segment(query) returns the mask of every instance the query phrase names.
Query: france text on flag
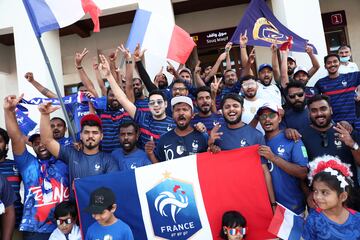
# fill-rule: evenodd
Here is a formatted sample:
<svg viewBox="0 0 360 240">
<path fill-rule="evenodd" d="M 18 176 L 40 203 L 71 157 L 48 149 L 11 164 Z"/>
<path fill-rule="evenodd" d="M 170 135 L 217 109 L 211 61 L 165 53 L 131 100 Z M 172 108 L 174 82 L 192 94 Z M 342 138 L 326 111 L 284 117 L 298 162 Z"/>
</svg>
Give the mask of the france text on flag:
<svg viewBox="0 0 360 240">
<path fill-rule="evenodd" d="M 60 0 L 62 1 L 54 0 L 23 0 L 23 2 L 35 33 L 37 37 L 40 37 L 43 32 L 54 30 L 70 25 L 79 20 L 87 13 L 89 13 L 91 17 L 94 24 L 94 32 L 99 32 L 100 27 L 99 22 L 99 16 L 101 12 L 100 10 L 92 0 Z"/>
<path fill-rule="evenodd" d="M 275 213 L 271 222 L 268 229 L 270 233 L 272 233 L 282 239 L 289 240 L 299 240 L 301 237 L 304 225 L 304 219 L 300 216 L 294 213 L 282 205 L 278 203 Z"/>
<path fill-rule="evenodd" d="M 278 45 L 278 47 L 287 41 L 291 35 L 293 39 L 293 45 L 291 50 L 297 52 L 305 52 L 305 47 L 307 43 L 308 45 L 308 40 L 302 38 L 287 28 L 280 22 L 276 18 L 268 7 L 264 0 L 252 0 L 245 12 L 232 37 L 231 42 L 239 44 L 240 34 L 247 32 L 248 41 L 248 45 L 259 46 L 271 46 L 272 42 Z M 317 51 L 313 45 L 309 44 L 313 47 L 315 55 Z"/>
<path fill-rule="evenodd" d="M 130 171 L 120 172 L 96 176 L 75 180 L 75 189 L 83 234 L 94 221 L 89 213 L 84 212 L 84 208 L 88 205 L 90 193 L 97 188 L 103 186 L 109 187 L 115 192 L 117 207 L 115 214 L 129 225 L 133 232 L 135 239 L 218 239 L 221 228 L 221 218 L 224 211 L 237 210 L 244 215 L 248 223 L 249 230 L 247 239 L 267 239 L 275 237 L 266 230 L 272 218 L 272 213 L 269 201 L 260 158 L 257 152 L 258 145 L 245 148 L 220 152 L 219 154 L 203 153 L 143 167 Z"/>
</svg>

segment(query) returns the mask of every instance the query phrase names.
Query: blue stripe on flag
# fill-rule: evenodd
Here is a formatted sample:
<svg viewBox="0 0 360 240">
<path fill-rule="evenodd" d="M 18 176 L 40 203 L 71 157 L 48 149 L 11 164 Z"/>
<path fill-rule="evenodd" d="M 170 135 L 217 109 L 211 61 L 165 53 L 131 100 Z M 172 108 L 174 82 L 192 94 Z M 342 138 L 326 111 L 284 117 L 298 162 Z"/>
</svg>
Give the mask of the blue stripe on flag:
<svg viewBox="0 0 360 240">
<path fill-rule="evenodd" d="M 119 218 L 130 226 L 134 236 L 134 239 L 146 239 L 146 233 L 141 210 L 141 207 L 136 186 L 135 171 L 125 171 L 121 172 L 117 172 L 101 175 L 93 176 L 75 180 L 75 189 L 82 229 L 84 236 L 86 235 L 87 228 L 96 221 L 89 214 L 83 210 L 88 206 L 91 192 L 100 187 L 104 187 L 104 183 L 106 183 L 106 187 L 110 188 L 115 193 L 117 208 L 115 214 L 115 216 Z"/>
<path fill-rule="evenodd" d="M 23 0 L 24 5 L 28 14 L 29 18 L 35 33 L 37 37 L 41 37 L 41 33 L 52 30 L 57 29 L 61 28 L 60 27 L 56 19 L 51 10 L 45 1 L 46 0 Z"/>
<path fill-rule="evenodd" d="M 297 215 L 294 215 L 293 218 L 294 218 L 293 222 L 293 226 L 290 233 L 288 240 L 300 240 L 303 231 L 304 223 L 304 219 L 301 217 Z"/>
<path fill-rule="evenodd" d="M 126 45 L 126 48 L 130 48 L 129 49 L 131 53 L 134 51 L 137 44 L 140 43 L 140 47 L 142 45 L 145 35 L 149 22 L 151 14 L 151 13 L 152 12 L 141 9 L 137 9 L 134 19 Z"/>
</svg>

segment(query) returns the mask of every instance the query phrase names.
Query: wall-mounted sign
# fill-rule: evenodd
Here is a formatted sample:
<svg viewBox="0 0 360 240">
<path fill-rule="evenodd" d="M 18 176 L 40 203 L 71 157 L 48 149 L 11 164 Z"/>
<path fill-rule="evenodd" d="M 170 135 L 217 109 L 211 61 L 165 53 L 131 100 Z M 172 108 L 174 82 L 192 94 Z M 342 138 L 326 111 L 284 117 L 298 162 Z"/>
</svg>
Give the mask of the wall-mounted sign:
<svg viewBox="0 0 360 240">
<path fill-rule="evenodd" d="M 203 48 L 219 46 L 225 46 L 227 42 L 229 42 L 236 28 L 232 27 L 233 28 L 228 28 L 210 31 L 191 34 L 191 35 L 193 39 L 197 45 L 197 48 Z"/>
<path fill-rule="evenodd" d="M 322 18 L 324 29 L 335 27 L 342 27 L 347 25 L 345 11 L 343 10 L 341 11 L 331 12 L 322 14 Z"/>
</svg>

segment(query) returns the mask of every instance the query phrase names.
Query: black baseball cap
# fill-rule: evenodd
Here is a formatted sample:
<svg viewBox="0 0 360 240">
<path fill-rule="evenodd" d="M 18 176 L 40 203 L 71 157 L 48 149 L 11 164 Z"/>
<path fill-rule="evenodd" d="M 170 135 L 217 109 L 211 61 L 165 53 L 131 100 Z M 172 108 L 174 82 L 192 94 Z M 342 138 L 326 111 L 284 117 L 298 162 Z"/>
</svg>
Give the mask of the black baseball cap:
<svg viewBox="0 0 360 240">
<path fill-rule="evenodd" d="M 107 209 L 115 203 L 115 196 L 112 190 L 108 188 L 104 187 L 100 187 L 91 193 L 90 197 L 90 201 L 88 207 L 84 210 L 92 214 L 100 214 L 106 209 Z"/>
</svg>

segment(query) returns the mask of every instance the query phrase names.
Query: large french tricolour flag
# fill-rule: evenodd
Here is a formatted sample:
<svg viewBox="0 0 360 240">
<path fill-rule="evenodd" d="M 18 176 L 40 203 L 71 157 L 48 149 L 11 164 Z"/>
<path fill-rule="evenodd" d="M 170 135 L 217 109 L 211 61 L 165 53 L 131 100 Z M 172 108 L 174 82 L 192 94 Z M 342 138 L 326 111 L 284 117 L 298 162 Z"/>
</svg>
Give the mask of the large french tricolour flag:
<svg viewBox="0 0 360 240">
<path fill-rule="evenodd" d="M 87 13 L 89 13 L 91 17 L 94 24 L 94 32 L 98 32 L 100 28 L 99 21 L 100 10 L 92 0 L 27 0 L 23 0 L 23 2 L 35 33 L 37 37 L 40 37 L 42 33 L 48 31 L 58 29 L 70 25 L 79 20 Z"/>
<path fill-rule="evenodd" d="M 266 231 L 272 218 L 272 212 L 269 201 L 262 168 L 260 158 L 257 152 L 258 145 L 240 149 L 222 152 L 217 154 L 203 153 L 135 169 L 134 171 L 120 172 L 96 176 L 75 180 L 75 190 L 80 217 L 81 227 L 84 234 L 94 221 L 89 214 L 84 211 L 89 202 L 89 194 L 98 187 L 105 186 L 110 188 L 116 193 L 116 202 L 118 207 L 115 215 L 123 220 L 131 227 L 135 239 L 139 240 L 146 239 L 218 239 L 221 228 L 221 219 L 224 211 L 237 210 L 244 215 L 248 223 L 247 239 L 267 239 L 275 237 Z"/>
<path fill-rule="evenodd" d="M 304 226 L 304 218 L 296 214 L 282 205 L 278 203 L 275 213 L 268 230 L 275 235 L 285 240 L 300 240 L 302 235 L 302 233 Z"/>
<path fill-rule="evenodd" d="M 156 3 L 152 1 L 144 2 L 136 12 L 135 17 L 130 32 L 126 46 L 132 53 L 135 48 L 136 44 L 140 43 L 142 49 L 147 49 L 149 54 L 158 57 L 160 61 L 166 58 L 173 60 L 176 62 L 184 64 L 188 58 L 196 44 L 187 32 L 175 24 L 172 10 L 171 1 L 167 0 L 157 0 Z"/>
</svg>

